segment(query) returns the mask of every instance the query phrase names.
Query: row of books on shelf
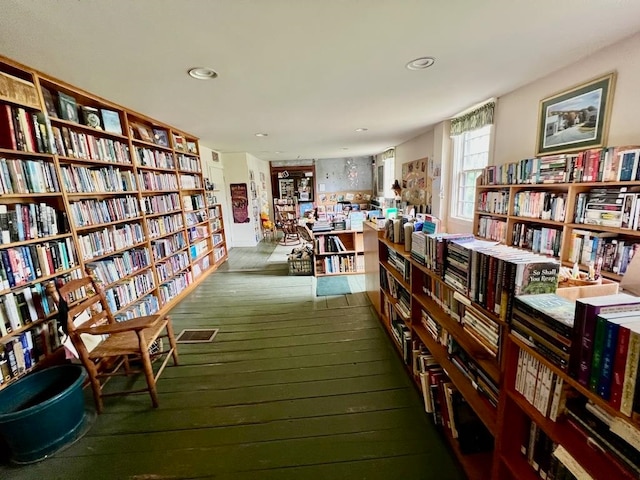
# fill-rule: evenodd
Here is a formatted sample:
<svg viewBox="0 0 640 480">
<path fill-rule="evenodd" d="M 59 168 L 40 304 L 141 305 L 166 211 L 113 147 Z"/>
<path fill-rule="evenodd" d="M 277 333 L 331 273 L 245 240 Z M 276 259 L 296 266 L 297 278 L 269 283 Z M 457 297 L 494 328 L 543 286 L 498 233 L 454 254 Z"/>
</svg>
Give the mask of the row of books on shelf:
<svg viewBox="0 0 640 480">
<path fill-rule="evenodd" d="M 483 185 L 539 184 L 544 183 L 615 182 L 640 180 L 640 172 L 638 168 L 640 148 L 633 146 L 622 146 L 591 149 L 578 152 L 546 156 L 538 158 L 529 158 L 499 166 L 487 166 L 480 177 Z"/>
<path fill-rule="evenodd" d="M 397 270 L 405 281 L 409 281 L 410 277 L 410 264 L 409 260 L 400 253 L 395 250 L 391 248 L 387 248 L 388 253 L 387 258 L 388 263 L 396 270 Z"/>
<path fill-rule="evenodd" d="M 535 253 L 557 257 L 559 256 L 562 243 L 562 232 L 560 229 L 532 224 L 526 223 L 514 223 L 512 231 L 512 246 L 530 250 Z"/>
<path fill-rule="evenodd" d="M 138 174 L 139 181 L 141 189 L 146 191 L 167 190 L 178 190 L 178 182 L 177 175 L 172 173 L 165 173 L 149 171 L 140 171 Z"/>
<path fill-rule="evenodd" d="M 51 161 L 47 161 L 40 159 L 26 159 L 0 158 L 0 194 L 27 194 L 60 192 L 60 189 L 54 165 Z"/>
<path fill-rule="evenodd" d="M 202 223 L 207 220 L 208 215 L 206 210 L 199 210 L 185 213 L 185 217 L 187 226 L 191 226 L 196 225 Z"/>
<path fill-rule="evenodd" d="M 78 235 L 78 243 L 80 250 L 82 259 L 86 261 L 94 258 L 99 257 L 136 245 L 145 241 L 144 231 L 140 223 L 130 223 L 123 225 L 114 225 L 95 231 L 86 234 Z"/>
<path fill-rule="evenodd" d="M 571 237 L 568 261 L 573 262 L 577 262 L 583 265 L 588 265 L 593 264 L 598 275 L 601 271 L 610 272 L 621 275 L 625 274 L 634 255 L 640 247 L 640 243 L 631 239 L 624 239 L 618 238 L 616 234 L 604 232 L 594 232 L 576 229 L 571 231 Z"/>
<path fill-rule="evenodd" d="M 182 189 L 198 189 L 202 188 L 202 178 L 198 175 L 194 175 L 184 174 L 180 176 L 180 185 Z"/>
<path fill-rule="evenodd" d="M 507 238 L 507 228 L 508 226 L 506 221 L 501 219 L 489 217 L 480 217 L 478 221 L 478 226 L 477 233 L 479 237 L 499 242 L 505 242 Z"/>
<path fill-rule="evenodd" d="M 574 223 L 595 225 L 633 230 L 637 230 L 640 226 L 640 203 L 638 199 L 640 192 L 640 187 L 621 187 L 619 188 L 595 188 L 577 195 L 574 219 Z"/>
<path fill-rule="evenodd" d="M 193 282 L 193 273 L 190 271 L 185 271 L 174 277 L 168 282 L 161 284 L 158 290 L 162 304 L 165 304 L 177 296 Z"/>
<path fill-rule="evenodd" d="M 39 325 L 32 329 L 21 333 L 19 336 L 11 337 L 0 342 L 0 387 L 8 382 L 25 374 L 37 364 L 57 349 L 60 345 L 60 340 L 57 328 L 57 323 L 55 319 L 52 319 Z"/>
<path fill-rule="evenodd" d="M 570 455 L 563 445 L 553 441 L 535 422 L 529 421 L 529 425 L 525 428 L 523 437 L 520 448 L 520 452 L 534 471 L 535 471 L 540 478 L 548 480 L 578 480 L 588 478 L 592 478 L 584 469 L 574 457 Z"/>
<path fill-rule="evenodd" d="M 158 239 L 152 241 L 152 249 L 155 261 L 157 261 L 183 249 L 187 246 L 183 231 L 167 237 Z"/>
<path fill-rule="evenodd" d="M 105 284 L 111 284 L 137 271 L 147 268 L 150 264 L 150 256 L 147 248 L 135 248 L 99 261 L 86 264 L 86 269 L 98 280 Z"/>
<path fill-rule="evenodd" d="M 64 239 L 8 248 L 0 250 L 0 290 L 18 287 L 42 277 L 50 276 L 58 272 L 68 270 L 78 265 L 78 260 L 71 238 L 68 237 Z"/>
<path fill-rule="evenodd" d="M 414 340 L 413 359 L 413 373 L 419 380 L 426 412 L 432 415 L 434 424 L 448 431 L 450 435 L 457 443 L 462 454 L 469 454 L 493 450 L 493 437 L 477 416 L 472 408 L 452 383 L 443 369 L 437 362 L 436 357 L 429 352 L 425 347 L 420 345 L 416 346 Z"/>
<path fill-rule="evenodd" d="M 124 308 L 139 298 L 141 298 L 155 287 L 153 273 L 149 270 L 147 270 L 133 277 L 122 280 L 105 290 L 105 297 L 111 311 L 116 312 Z"/>
<path fill-rule="evenodd" d="M 129 165 L 132 163 L 128 145 L 122 141 L 98 136 L 84 132 L 78 132 L 65 126 L 59 127 L 54 125 L 52 128 L 55 151 L 60 156 L 84 160 L 89 160 L 107 162 Z"/>
<path fill-rule="evenodd" d="M 176 274 L 189 266 L 189 255 L 184 251 L 170 257 L 165 261 L 155 264 L 155 268 L 160 282 L 163 282 L 169 279 Z"/>
<path fill-rule="evenodd" d="M 0 297 L 0 337 L 3 337 L 10 333 L 18 330 L 24 326 L 41 319 L 45 319 L 55 312 L 55 307 L 50 298 L 46 293 L 45 285 L 41 283 L 37 283 L 6 294 Z"/>
<path fill-rule="evenodd" d="M 316 258 L 316 265 L 321 268 L 323 273 L 352 273 L 360 271 L 363 271 L 361 257 L 354 254 L 347 255 L 331 255 L 320 258 Z"/>
<path fill-rule="evenodd" d="M 190 254 L 192 260 L 194 260 L 208 251 L 208 243 L 205 239 L 195 244 L 189 246 L 189 250 Z"/>
<path fill-rule="evenodd" d="M 8 104 L 0 104 L 0 148 L 37 153 L 55 153 L 52 147 L 50 140 L 49 130 L 45 116 L 40 112 L 31 112 L 21 107 L 15 107 Z"/>
<path fill-rule="evenodd" d="M 640 298 L 624 293 L 612 295 L 582 298 L 574 302 L 555 294 L 517 296 L 511 323 L 512 333 L 594 394 L 625 415 L 640 420 L 640 378 L 638 374 L 640 354 Z"/>
<path fill-rule="evenodd" d="M 183 218 L 181 214 L 176 214 L 160 217 L 147 219 L 147 226 L 150 238 L 155 238 L 167 235 L 168 234 L 173 233 L 183 228 L 184 226 Z"/>
<path fill-rule="evenodd" d="M 135 176 L 133 172 L 129 170 L 121 170 L 120 168 L 111 166 L 107 167 L 94 168 L 72 165 L 74 166 L 64 165 L 60 168 L 62 184 L 67 193 L 99 193 L 106 192 L 110 193 L 119 192 L 129 192 L 137 190 L 137 184 Z"/>
<path fill-rule="evenodd" d="M 175 163 L 173 154 L 169 152 L 152 149 L 145 147 L 135 147 L 134 152 L 137 165 L 141 167 L 159 168 L 168 169 L 175 169 Z"/>
<path fill-rule="evenodd" d="M 152 315 L 159 310 L 159 305 L 158 298 L 152 294 L 148 294 L 133 303 L 131 303 L 123 310 L 114 314 L 114 319 L 119 322 L 133 319 L 134 318 L 145 316 Z M 111 311 L 116 312 L 116 309 Z"/>
<path fill-rule="evenodd" d="M 179 193 L 169 193 L 167 194 L 142 197 L 142 209 L 145 215 L 166 214 L 167 213 L 176 211 L 181 209 L 180 198 Z"/>
<path fill-rule="evenodd" d="M 315 251 L 321 254 L 336 252 L 344 252 L 348 250 L 344 244 L 339 236 L 331 235 L 323 235 L 316 237 L 315 241 L 316 245 Z"/>
<path fill-rule="evenodd" d="M 570 393 L 568 386 L 564 382 L 563 377 L 555 373 L 545 364 L 525 350 L 519 349 L 514 390 L 519 393 L 542 415 L 555 422 L 564 409 L 567 397 Z M 517 330 L 513 334 L 518 336 Z"/>
<path fill-rule="evenodd" d="M 514 194 L 514 204 L 513 215 L 523 217 L 563 222 L 565 218 L 567 199 L 566 193 L 561 193 L 542 191 L 522 191 Z"/>
<path fill-rule="evenodd" d="M 10 205 L 0 205 L 0 244 L 6 245 L 12 243 L 39 239 L 66 233 L 69 232 L 68 222 L 66 216 L 62 211 L 51 206 L 45 203 L 36 203 L 22 204 L 21 203 Z"/>
<path fill-rule="evenodd" d="M 140 205 L 137 197 L 133 196 L 127 196 L 123 197 L 111 198 L 100 200 L 85 200 L 74 202 L 70 204 L 70 213 L 76 228 L 83 227 L 98 226 L 102 224 L 136 218 L 140 216 Z"/>
</svg>

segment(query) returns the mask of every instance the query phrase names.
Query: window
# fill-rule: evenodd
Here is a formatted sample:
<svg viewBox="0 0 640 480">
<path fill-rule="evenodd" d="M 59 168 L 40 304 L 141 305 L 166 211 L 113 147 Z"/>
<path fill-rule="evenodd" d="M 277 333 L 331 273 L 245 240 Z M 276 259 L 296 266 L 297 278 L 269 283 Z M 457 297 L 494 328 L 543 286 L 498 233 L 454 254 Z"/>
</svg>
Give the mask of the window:
<svg viewBox="0 0 640 480">
<path fill-rule="evenodd" d="M 395 198 L 395 194 L 392 188 L 395 180 L 395 157 L 394 156 L 384 159 L 384 176 L 384 198 Z"/>
<path fill-rule="evenodd" d="M 472 220 L 474 211 L 476 179 L 482 174 L 483 168 L 488 165 L 489 150 L 490 146 L 491 125 L 487 125 L 477 129 L 466 131 L 454 137 L 454 156 L 452 182 L 452 199 L 451 212 L 453 217 L 466 220 Z"/>
</svg>

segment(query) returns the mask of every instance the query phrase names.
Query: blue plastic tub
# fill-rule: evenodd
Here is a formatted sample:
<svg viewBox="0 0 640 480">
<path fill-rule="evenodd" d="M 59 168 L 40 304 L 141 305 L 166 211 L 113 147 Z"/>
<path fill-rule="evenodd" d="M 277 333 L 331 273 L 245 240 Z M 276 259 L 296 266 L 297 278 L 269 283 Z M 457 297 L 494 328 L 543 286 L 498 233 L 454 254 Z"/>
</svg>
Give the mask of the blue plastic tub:
<svg viewBox="0 0 640 480">
<path fill-rule="evenodd" d="M 83 428 L 85 413 L 85 405 L 82 387 L 87 375 L 83 368 L 77 365 L 65 365 L 52 367 L 29 374 L 0 391 L 0 433 L 9 448 L 10 458 L 13 463 L 32 463 L 43 459 L 71 443 L 84 433 Z"/>
</svg>

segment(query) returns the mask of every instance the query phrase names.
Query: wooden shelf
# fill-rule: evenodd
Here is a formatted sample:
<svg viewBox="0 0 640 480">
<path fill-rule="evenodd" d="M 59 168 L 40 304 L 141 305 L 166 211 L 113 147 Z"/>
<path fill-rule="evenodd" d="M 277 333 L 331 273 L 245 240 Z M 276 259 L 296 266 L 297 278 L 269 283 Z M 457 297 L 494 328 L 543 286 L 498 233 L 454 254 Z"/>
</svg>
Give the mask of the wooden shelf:
<svg viewBox="0 0 640 480">
<path fill-rule="evenodd" d="M 496 358 L 490 354 L 487 350 L 465 332 L 461 324 L 457 322 L 444 312 L 442 310 L 435 301 L 425 294 L 414 293 L 414 297 L 429 314 L 437 322 L 446 330 L 450 333 L 466 352 L 471 355 L 478 364 L 496 383 L 500 382 L 501 373 L 499 364 Z"/>
<path fill-rule="evenodd" d="M 133 169 L 134 165 L 130 162 L 116 162 L 103 160 L 89 159 L 85 159 L 81 158 L 64 156 L 58 155 L 58 158 L 61 163 L 68 164 L 75 164 L 88 165 L 103 166 L 124 167 Z"/>
<path fill-rule="evenodd" d="M 497 430 L 497 409 L 493 406 L 479 394 L 468 378 L 451 361 L 448 354 L 443 346 L 436 342 L 429 332 L 421 325 L 413 325 L 413 329 L 425 345 L 434 356 L 452 382 L 472 408 L 492 435 L 496 436 Z"/>
<path fill-rule="evenodd" d="M 129 149 L 129 154 L 122 155 L 122 161 L 102 160 L 95 158 L 79 158 L 80 153 L 78 149 L 65 155 L 31 152 L 0 148 L 0 156 L 21 159 L 42 159 L 54 167 L 46 174 L 54 173 L 57 183 L 62 187 L 62 168 L 69 169 L 75 166 L 93 169 L 98 168 L 116 168 L 125 172 L 167 174 L 174 176 L 187 175 L 199 180 L 204 176 L 195 166 L 198 153 L 175 150 L 171 147 L 137 140 L 128 128 L 128 119 L 163 128 L 170 142 L 177 133 L 190 142 L 199 150 L 198 139 L 139 113 L 124 108 L 83 90 L 3 58 L 0 70 L 21 78 L 29 78 L 34 85 L 39 99 L 44 99 L 41 89 L 45 86 L 54 96 L 58 91 L 73 96 L 79 105 L 108 109 L 117 112 L 124 134 L 110 132 L 60 118 L 50 118 L 52 126 L 71 131 L 72 137 L 77 133 L 93 137 L 102 143 L 116 142 L 117 146 Z M 1 295 L 72 273 L 84 272 L 87 265 L 139 248 L 144 248 L 151 253 L 154 242 L 172 235 L 181 235 L 187 240 L 185 227 L 152 239 L 147 236 L 149 232 L 145 220 L 180 214 L 184 220 L 184 214 L 181 208 L 168 212 L 146 214 L 142 212 L 134 218 L 113 217 L 114 221 L 88 225 L 76 226 L 70 207 L 79 200 L 121 198 L 125 196 L 144 201 L 150 196 L 176 195 L 177 205 L 182 205 L 181 196 L 198 194 L 204 198 L 205 188 L 182 189 L 178 187 L 168 190 L 123 191 L 113 192 L 54 192 L 1 195 L 0 205 L 48 203 L 55 206 L 68 217 L 70 225 L 69 233 L 0 245 L 0 250 L 62 240 L 71 243 L 79 259 L 79 264 L 69 269 L 58 271 L 51 275 L 43 276 L 14 288 L 0 291 Z M 145 240 L 110 252 L 98 251 L 84 251 L 80 246 L 95 245 L 88 241 L 82 245 L 79 237 L 94 231 L 120 226 L 126 223 L 142 227 Z M 214 264 L 203 269 L 204 259 L 212 254 L 208 249 L 196 259 L 190 260 L 186 247 L 158 261 L 164 261 L 181 252 L 187 255 L 186 260 L 197 263 L 202 269 L 197 279 L 172 299 L 161 306 L 159 313 L 165 313 L 194 289 L 197 284 L 227 259 L 226 254 Z M 135 148 L 149 149 L 173 160 L 178 155 L 190 156 L 186 170 L 177 164 L 170 168 L 139 165 Z M 157 280 L 154 270 L 156 262 L 152 261 L 150 265 L 118 277 L 116 281 L 109 284 L 108 288 L 141 274 L 153 274 Z M 45 319 L 27 324 L 11 334 L 16 335 L 40 325 Z M 221 246 L 225 242 L 223 218 L 219 218 L 219 226 L 215 233 L 222 236 Z M 207 231 L 203 241 L 212 234 L 208 220 L 197 224 Z M 25 106 L 0 96 L 0 105 Z M 27 108 L 43 111 L 46 105 L 31 105 Z M 139 295 L 157 294 L 157 286 Z M 55 353 L 37 364 L 46 365 L 48 359 L 61 356 Z M 128 304 L 113 314 L 118 314 L 132 306 Z M 23 135 L 35 136 L 32 132 L 17 132 Z M 192 267 L 190 263 L 180 271 L 187 271 Z M 36 138 L 27 139 L 37 144 Z"/>
</svg>

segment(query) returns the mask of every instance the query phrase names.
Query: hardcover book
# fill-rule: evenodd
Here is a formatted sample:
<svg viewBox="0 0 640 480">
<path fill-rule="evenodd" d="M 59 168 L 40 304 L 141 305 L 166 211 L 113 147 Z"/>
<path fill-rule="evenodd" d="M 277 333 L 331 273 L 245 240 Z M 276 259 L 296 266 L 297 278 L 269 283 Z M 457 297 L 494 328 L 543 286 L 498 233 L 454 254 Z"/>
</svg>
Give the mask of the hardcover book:
<svg viewBox="0 0 640 480">
<path fill-rule="evenodd" d="M 105 131 L 122 135 L 122 128 L 119 113 L 115 111 L 105 109 L 101 109 L 102 120 Z"/>
<path fill-rule="evenodd" d="M 56 105 L 55 100 L 53 94 L 50 90 L 45 87 L 41 87 L 46 109 L 49 116 L 54 118 L 58 118 L 58 113 L 56 109 Z"/>
<path fill-rule="evenodd" d="M 636 310 L 640 309 L 640 298 L 624 293 L 579 299 L 576 303 L 576 311 L 574 327 L 574 338 L 579 341 L 573 342 L 570 358 L 569 373 L 572 377 L 577 379 L 583 386 L 588 387 L 591 374 L 593 351 L 596 328 L 596 318 L 600 314 Z"/>
<path fill-rule="evenodd" d="M 161 146 L 165 147 L 169 147 L 169 142 L 168 138 L 167 133 L 165 130 L 154 128 L 153 131 L 154 136 L 153 134 L 154 143 Z"/>
<path fill-rule="evenodd" d="M 102 130 L 102 126 L 98 108 L 86 106 L 82 106 L 80 107 L 82 115 L 83 124 L 91 127 Z"/>
<path fill-rule="evenodd" d="M 62 92 L 58 92 L 58 103 L 61 117 L 65 120 L 73 121 L 74 122 L 79 123 L 78 111 L 78 107 L 75 98 Z"/>
</svg>

